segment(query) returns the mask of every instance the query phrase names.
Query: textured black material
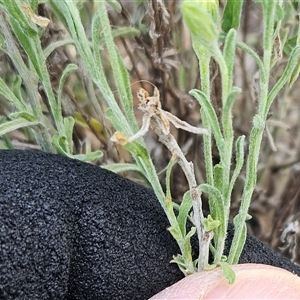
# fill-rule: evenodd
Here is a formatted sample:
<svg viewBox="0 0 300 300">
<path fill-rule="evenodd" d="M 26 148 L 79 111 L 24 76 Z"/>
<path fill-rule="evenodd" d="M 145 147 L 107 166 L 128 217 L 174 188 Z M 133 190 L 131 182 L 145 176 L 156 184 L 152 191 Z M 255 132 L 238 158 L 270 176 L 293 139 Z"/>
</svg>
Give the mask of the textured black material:
<svg viewBox="0 0 300 300">
<path fill-rule="evenodd" d="M 113 173 L 92 165 L 60 156 L 33 151 L 11 151 L 1 150 L 0 155 L 0 299 L 40 299 L 146 299 L 183 277 L 176 265 L 169 263 L 173 255 L 178 253 L 178 247 L 166 229 L 168 225 L 165 215 L 152 191 L 129 181 Z M 300 270 L 287 259 L 281 256 L 254 238 L 248 237 L 246 246 L 241 258 L 241 262 L 258 262 L 282 267 L 300 274 Z M 233 236 L 230 230 L 229 237 Z"/>
</svg>

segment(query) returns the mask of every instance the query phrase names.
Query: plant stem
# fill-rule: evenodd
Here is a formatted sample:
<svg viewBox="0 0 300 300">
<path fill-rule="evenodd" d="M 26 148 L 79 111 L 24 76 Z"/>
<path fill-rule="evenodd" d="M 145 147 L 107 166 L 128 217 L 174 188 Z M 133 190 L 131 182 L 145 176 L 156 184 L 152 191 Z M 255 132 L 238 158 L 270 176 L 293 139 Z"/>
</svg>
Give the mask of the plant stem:
<svg viewBox="0 0 300 300">
<path fill-rule="evenodd" d="M 264 43 L 263 70 L 260 71 L 264 76 L 260 76 L 260 96 L 258 114 L 254 116 L 253 123 L 253 128 L 250 135 L 249 150 L 249 155 L 247 161 L 246 175 L 245 184 L 241 200 L 241 204 L 235 224 L 235 232 L 230 251 L 228 262 L 231 264 L 237 263 L 246 237 L 244 233 L 245 229 L 245 222 L 247 218 L 252 195 L 256 185 L 257 174 L 257 165 L 259 157 L 260 147 L 265 126 L 265 122 L 268 114 L 267 104 L 268 96 L 268 88 L 269 80 L 273 42 L 273 35 L 275 16 L 276 4 L 264 0 L 263 6 L 264 14 Z"/>
<path fill-rule="evenodd" d="M 201 221 L 204 217 L 202 210 L 201 192 L 198 188 L 195 177 L 193 164 L 192 162 L 188 162 L 177 143 L 174 137 L 170 133 L 167 135 L 164 134 L 159 125 L 157 126 L 153 126 L 154 130 L 159 137 L 159 141 L 161 142 L 171 151 L 172 155 L 178 159 L 178 163 L 181 167 L 185 175 L 188 182 L 191 194 L 193 207 L 193 219 L 197 232 L 199 244 L 198 271 L 203 270 L 208 263 L 209 247 L 210 241 L 212 237 L 212 232 L 206 232 L 203 225 Z"/>
</svg>

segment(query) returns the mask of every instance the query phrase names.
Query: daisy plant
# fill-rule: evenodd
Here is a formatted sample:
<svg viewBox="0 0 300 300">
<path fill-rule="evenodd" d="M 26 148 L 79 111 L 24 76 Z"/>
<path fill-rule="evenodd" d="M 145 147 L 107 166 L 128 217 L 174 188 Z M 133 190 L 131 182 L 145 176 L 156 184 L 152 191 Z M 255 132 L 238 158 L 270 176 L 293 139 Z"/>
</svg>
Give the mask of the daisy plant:
<svg viewBox="0 0 300 300">
<path fill-rule="evenodd" d="M 257 174 L 257 167 L 261 144 L 270 108 L 277 94 L 285 84 L 292 85 L 299 73 L 300 46 L 294 46 L 281 78 L 270 90 L 270 71 L 278 54 L 281 50 L 279 30 L 280 22 L 284 15 L 284 8 L 283 1 L 273 1 L 263 0 L 259 1 L 263 11 L 263 53 L 261 57 L 246 44 L 238 40 L 237 33 L 239 28 L 243 4 L 243 0 L 227 0 L 222 16 L 219 13 L 219 1 L 213 0 L 197 0 L 193 1 L 185 0 L 181 6 L 183 19 L 191 34 L 193 48 L 199 60 L 199 69 L 201 81 L 201 90 L 194 89 L 189 92 L 201 105 L 201 117 L 203 124 L 203 129 L 195 128 L 180 120 L 171 114 L 161 109 L 158 90 L 155 88 L 153 97 L 149 97 L 148 93 L 143 90 L 139 90 L 140 108 L 144 113 L 142 128 L 136 133 L 128 137 L 121 132 L 116 132 L 112 140 L 124 145 L 138 140 L 152 127 L 159 139 L 171 152 L 174 160 L 180 165 L 184 172 L 188 182 L 190 190 L 184 195 L 182 204 L 178 207 L 179 213 L 177 217 L 168 212 L 171 223 L 170 232 L 179 243 L 183 242 L 182 253 L 173 259 L 185 274 L 191 273 L 194 266 L 194 271 L 213 268 L 217 266 L 221 266 L 230 283 L 236 278 L 229 265 L 237 263 L 245 243 L 247 231 L 245 222 L 252 217 L 247 213 L 256 184 Z M 232 111 L 237 95 L 243 91 L 238 87 L 234 86 L 234 69 L 236 53 L 238 49 L 252 56 L 257 64 L 259 75 L 259 92 L 258 107 L 252 122 L 247 155 L 244 150 L 246 146 L 244 135 L 235 138 L 232 120 L 233 116 Z M 197 186 L 193 170 L 193 164 L 187 161 L 169 130 L 170 121 L 176 127 L 198 134 L 203 135 L 206 176 L 206 182 Z M 233 220 L 235 231 L 233 240 L 228 257 L 223 255 L 229 218 L 232 192 L 236 181 L 245 166 L 245 180 L 238 213 Z M 210 74 L 210 63 L 212 59 L 217 62 L 221 74 L 222 92 L 222 111 L 219 119 L 211 101 Z M 191 258 L 186 251 L 191 251 L 190 238 L 196 231 L 199 242 L 199 255 L 196 261 L 190 262 Z M 203 215 L 201 197 L 201 192 L 208 193 L 210 214 L 206 219 Z M 220 162 L 213 165 L 212 145 L 214 140 L 220 156 Z M 190 219 L 194 225 L 190 231 L 186 234 L 186 221 L 191 207 L 192 211 Z M 208 258 L 209 249 L 213 255 L 213 262 L 209 265 Z M 171 203 L 167 195 L 165 203 Z M 169 168 L 173 165 L 174 161 L 170 161 Z M 167 188 L 168 184 L 168 169 L 167 171 Z"/>
</svg>

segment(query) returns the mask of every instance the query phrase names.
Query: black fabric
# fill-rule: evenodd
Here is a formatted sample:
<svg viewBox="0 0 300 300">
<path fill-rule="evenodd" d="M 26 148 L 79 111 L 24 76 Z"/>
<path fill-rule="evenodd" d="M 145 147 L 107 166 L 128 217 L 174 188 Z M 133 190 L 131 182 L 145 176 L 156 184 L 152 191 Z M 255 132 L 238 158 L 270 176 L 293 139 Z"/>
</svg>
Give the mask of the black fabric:
<svg viewBox="0 0 300 300">
<path fill-rule="evenodd" d="M 177 266 L 169 263 L 173 255 L 179 251 L 176 243 L 167 230 L 168 222 L 153 192 L 122 177 L 93 165 L 51 154 L 36 151 L 0 150 L 0 299 L 116 299 L 147 299 L 156 293 L 184 277 Z M 248 237 L 240 262 L 257 262 L 281 267 L 294 272 L 300 275 L 300 269 L 285 258 L 275 252 L 255 238 Z M 230 226 L 227 250 L 233 233 Z"/>
</svg>

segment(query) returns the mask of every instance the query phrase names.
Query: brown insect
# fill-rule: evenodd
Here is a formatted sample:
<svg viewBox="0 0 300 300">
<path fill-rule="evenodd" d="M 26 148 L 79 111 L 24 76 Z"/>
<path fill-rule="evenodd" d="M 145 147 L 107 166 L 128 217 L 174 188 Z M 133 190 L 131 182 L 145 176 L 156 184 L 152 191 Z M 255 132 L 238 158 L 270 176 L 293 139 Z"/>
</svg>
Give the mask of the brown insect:
<svg viewBox="0 0 300 300">
<path fill-rule="evenodd" d="M 142 88 L 138 90 L 137 95 L 140 102 L 139 109 L 144 112 L 142 122 L 142 126 L 138 132 L 131 137 L 127 137 L 122 133 L 117 131 L 112 137 L 111 140 L 119 143 L 122 145 L 132 142 L 146 134 L 150 127 L 159 135 L 163 134 L 167 136 L 170 132 L 170 122 L 177 128 L 197 134 L 208 134 L 208 131 L 205 129 L 192 126 L 186 122 L 181 120 L 172 114 L 166 111 L 161 108 L 160 95 L 156 86 L 154 90 L 153 96 L 150 96 L 148 92 Z"/>
</svg>

